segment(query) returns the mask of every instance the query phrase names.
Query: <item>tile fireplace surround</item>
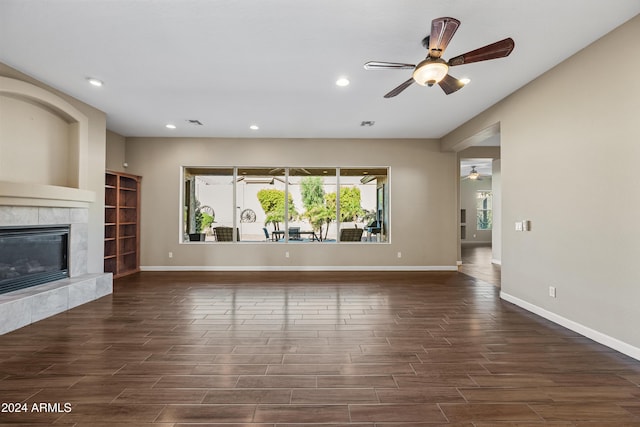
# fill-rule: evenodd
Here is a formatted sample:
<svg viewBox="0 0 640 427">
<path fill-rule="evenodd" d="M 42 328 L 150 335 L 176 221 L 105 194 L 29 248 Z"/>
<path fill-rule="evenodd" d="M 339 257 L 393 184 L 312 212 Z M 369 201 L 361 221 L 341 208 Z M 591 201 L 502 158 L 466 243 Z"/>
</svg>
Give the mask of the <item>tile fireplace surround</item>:
<svg viewBox="0 0 640 427">
<path fill-rule="evenodd" d="M 83 208 L 15 206 L 0 206 L 0 227 L 15 226 L 70 225 L 69 244 L 69 277 L 67 278 L 0 295 L 0 334 L 6 333 L 42 319 L 46 318 L 112 293 L 112 275 L 103 273 L 91 274 L 87 272 L 88 238 L 88 209 Z"/>
</svg>

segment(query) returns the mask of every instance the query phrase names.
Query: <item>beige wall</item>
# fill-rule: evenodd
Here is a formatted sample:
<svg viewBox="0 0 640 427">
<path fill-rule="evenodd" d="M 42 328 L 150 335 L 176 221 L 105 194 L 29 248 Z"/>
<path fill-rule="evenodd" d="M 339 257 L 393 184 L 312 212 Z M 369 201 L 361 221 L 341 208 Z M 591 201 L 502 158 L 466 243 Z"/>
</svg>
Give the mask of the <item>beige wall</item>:
<svg viewBox="0 0 640 427">
<path fill-rule="evenodd" d="M 61 187 L 78 188 L 95 193 L 95 202 L 88 204 L 89 216 L 88 226 L 89 232 L 87 268 L 89 273 L 103 272 L 104 236 L 104 182 L 106 117 L 104 113 L 65 94 L 57 91 L 30 77 L 12 68 L 0 63 L 0 76 L 27 82 L 61 98 L 86 117 L 88 122 L 88 128 L 81 131 L 86 133 L 88 144 L 79 148 L 72 137 L 68 145 L 63 141 L 67 126 L 72 133 L 76 131 L 74 125 L 68 126 L 59 119 L 24 103 L 16 104 L 12 101 L 4 100 L 1 108 L 9 107 L 11 120 L 5 123 L 4 117 L 0 134 L 0 155 L 5 159 L 11 159 L 12 165 L 2 164 L 3 170 L 1 180 L 52 185 Z M 26 159 L 17 160 L 25 154 Z M 20 167 L 18 171 L 15 162 Z"/>
<path fill-rule="evenodd" d="M 124 165 L 126 161 L 125 152 L 125 148 L 126 138 L 114 132 L 107 130 L 106 137 L 106 169 L 111 171 L 126 172 Z"/>
<path fill-rule="evenodd" d="M 68 174 L 69 166 L 69 154 L 70 124 L 52 111 L 44 109 L 28 100 L 6 96 L 0 96 L 0 180 L 16 182 L 33 183 L 48 185 L 70 186 Z"/>
<path fill-rule="evenodd" d="M 128 172 L 143 176 L 142 187 L 142 233 L 141 263 L 144 268 L 169 267 L 218 268 L 243 266 L 269 268 L 312 268 L 316 267 L 345 268 L 363 266 L 372 268 L 424 269 L 456 266 L 456 153 L 442 153 L 436 140 L 357 140 L 193 139 L 128 138 L 126 145 Z M 390 194 L 391 244 L 271 244 L 267 243 L 215 244 L 180 244 L 180 171 L 182 166 L 386 166 L 390 167 Z M 289 251 L 290 258 L 285 258 L 285 251 Z M 167 256 L 173 251 L 173 259 Z"/>
<path fill-rule="evenodd" d="M 492 163 L 492 181 L 493 203 L 493 216 L 494 226 L 492 232 L 492 251 L 491 262 L 495 264 L 501 264 L 502 256 L 502 230 L 503 226 L 502 217 L 502 184 L 501 163 L 501 159 L 495 159 Z"/>
<path fill-rule="evenodd" d="M 502 213 L 503 217 L 502 284 L 503 296 L 543 315 L 640 358 L 640 334 L 636 331 L 640 320 L 640 275 L 637 265 L 640 237 L 640 223 L 637 218 L 640 207 L 637 172 L 640 155 L 640 80 L 640 50 L 636 47 L 640 36 L 640 16 L 630 21 L 443 138 L 442 146 L 446 149 L 499 122 L 501 138 Z M 616 59 L 613 73 L 598 77 L 606 58 Z M 515 232 L 514 222 L 529 219 L 532 225 L 531 232 Z M 548 297 L 548 286 L 557 287 L 557 298 Z"/>
</svg>

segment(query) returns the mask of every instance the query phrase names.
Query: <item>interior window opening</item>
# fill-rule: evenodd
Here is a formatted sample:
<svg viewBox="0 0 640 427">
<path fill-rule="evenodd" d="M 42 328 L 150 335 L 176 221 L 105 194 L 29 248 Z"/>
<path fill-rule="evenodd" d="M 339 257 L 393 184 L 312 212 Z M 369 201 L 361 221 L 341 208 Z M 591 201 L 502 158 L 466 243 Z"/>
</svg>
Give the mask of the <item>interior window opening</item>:
<svg viewBox="0 0 640 427">
<path fill-rule="evenodd" d="M 275 167 L 185 167 L 183 171 L 184 181 L 184 192 L 182 212 L 182 242 L 252 242 L 317 244 L 343 242 L 377 243 L 388 242 L 388 168 Z"/>
</svg>

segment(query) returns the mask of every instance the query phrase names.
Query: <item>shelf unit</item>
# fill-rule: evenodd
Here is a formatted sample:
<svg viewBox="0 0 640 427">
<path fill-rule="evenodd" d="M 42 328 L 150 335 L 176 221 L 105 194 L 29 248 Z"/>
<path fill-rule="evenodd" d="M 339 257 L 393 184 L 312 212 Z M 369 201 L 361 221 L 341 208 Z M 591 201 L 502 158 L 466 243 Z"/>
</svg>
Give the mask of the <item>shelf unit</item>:
<svg viewBox="0 0 640 427">
<path fill-rule="evenodd" d="M 140 187 L 141 177 L 134 175 L 111 171 L 107 171 L 105 175 L 105 227 L 104 250 L 104 271 L 113 273 L 115 278 L 138 272 L 139 268 L 140 243 L 139 239 L 140 223 Z"/>
</svg>

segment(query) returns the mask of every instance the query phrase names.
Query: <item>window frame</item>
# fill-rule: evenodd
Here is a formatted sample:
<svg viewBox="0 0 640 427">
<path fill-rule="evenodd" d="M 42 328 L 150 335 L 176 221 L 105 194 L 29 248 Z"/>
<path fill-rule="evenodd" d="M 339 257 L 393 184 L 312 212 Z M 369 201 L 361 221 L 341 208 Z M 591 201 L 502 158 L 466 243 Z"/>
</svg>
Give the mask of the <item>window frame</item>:
<svg viewBox="0 0 640 427">
<path fill-rule="evenodd" d="M 492 231 L 493 227 L 493 194 L 492 190 L 477 190 L 476 192 L 477 196 L 476 197 L 477 201 L 476 206 L 476 230 L 481 231 Z M 488 224 L 487 226 L 482 226 L 481 221 L 481 216 L 485 217 L 484 218 L 484 222 Z M 481 206 L 482 203 L 485 206 Z"/>
<path fill-rule="evenodd" d="M 279 169 L 284 171 L 284 175 L 277 175 L 284 178 L 284 198 L 291 197 L 290 178 L 299 174 L 289 174 L 293 170 L 334 170 L 335 183 L 325 184 L 335 187 L 335 206 L 334 219 L 328 223 L 335 231 L 335 238 L 320 243 L 365 243 L 390 244 L 390 181 L 391 170 L 390 166 L 322 167 L 261 166 L 257 167 L 237 166 L 188 166 L 182 165 L 180 171 L 181 183 L 179 221 L 180 225 L 179 238 L 179 244 L 209 244 L 214 243 L 227 244 L 231 242 L 208 239 L 204 241 L 192 241 L 188 238 L 187 231 L 193 221 L 189 216 L 193 214 L 187 207 L 187 203 L 195 203 L 187 198 L 189 189 L 186 181 L 193 176 L 193 187 L 198 185 L 195 181 L 196 176 L 206 176 L 208 171 L 232 172 L 227 175 L 230 179 L 232 199 L 228 201 L 235 207 L 231 220 L 222 221 L 239 231 L 233 234 L 232 243 L 268 243 L 279 244 L 283 243 L 292 244 L 308 243 L 315 240 L 309 239 L 302 241 L 291 240 L 288 231 L 292 221 L 289 217 L 289 203 L 284 203 L 284 220 L 281 224 L 284 232 L 283 239 L 276 241 L 270 239 L 254 240 L 244 240 L 240 238 L 241 234 L 240 230 L 241 218 L 236 210 L 238 206 L 238 180 L 244 170 L 256 170 L 263 171 Z M 375 195 L 376 206 L 372 207 L 376 217 L 383 216 L 378 233 L 375 242 L 366 236 L 366 223 L 362 222 L 363 234 L 361 241 L 351 242 L 342 242 L 339 237 L 343 224 L 340 217 L 340 193 L 343 186 L 341 180 L 344 172 L 349 172 L 343 177 L 352 176 L 359 171 L 375 170 L 378 174 L 371 180 L 376 180 Z M 193 195 L 197 191 L 197 187 L 190 190 Z M 365 185 L 371 181 L 363 182 L 358 185 Z M 361 225 L 354 222 L 355 228 Z M 294 208 L 304 209 L 301 205 Z M 266 177 L 269 175 L 260 175 Z"/>
</svg>

